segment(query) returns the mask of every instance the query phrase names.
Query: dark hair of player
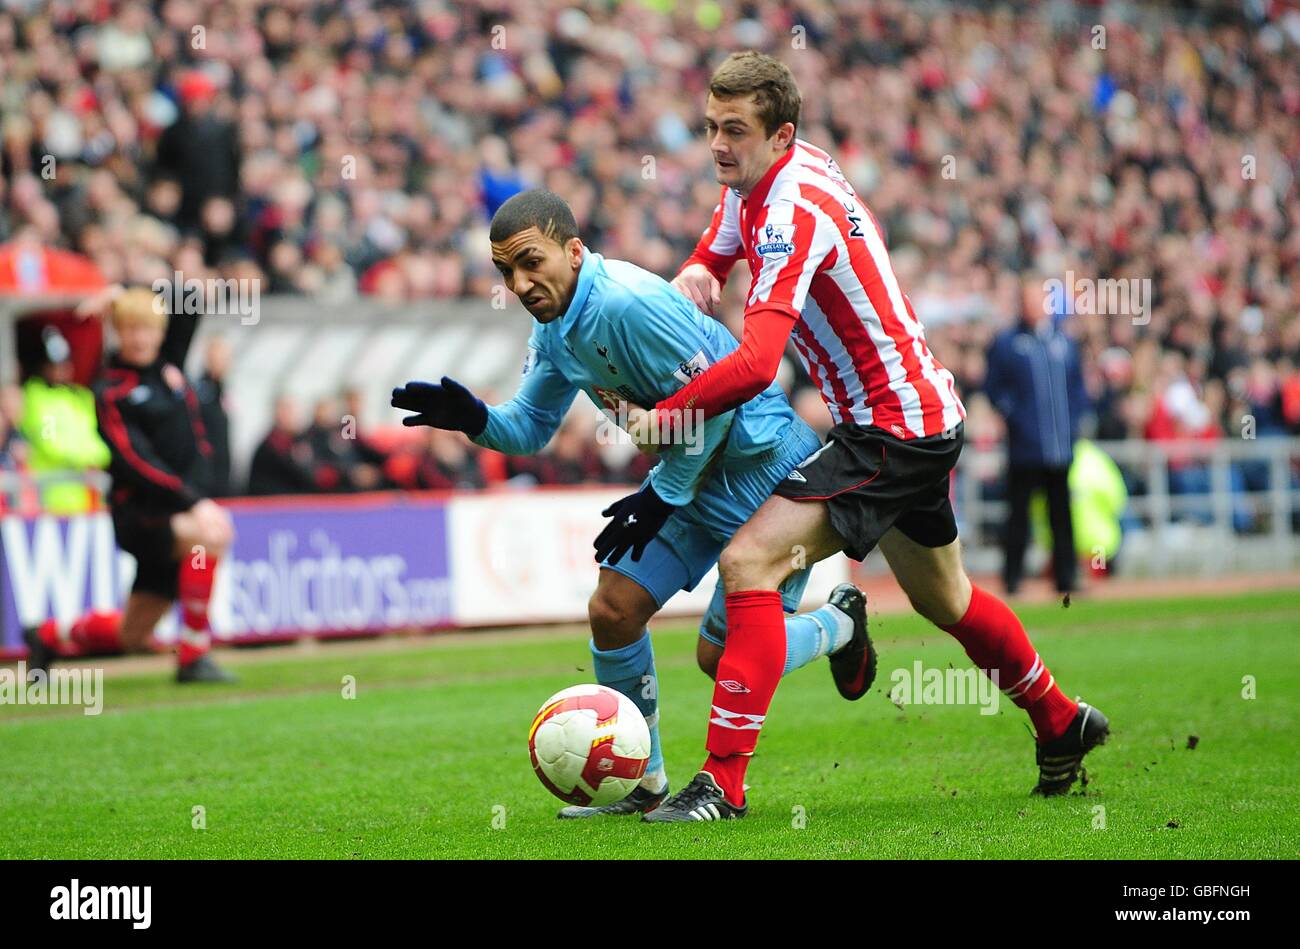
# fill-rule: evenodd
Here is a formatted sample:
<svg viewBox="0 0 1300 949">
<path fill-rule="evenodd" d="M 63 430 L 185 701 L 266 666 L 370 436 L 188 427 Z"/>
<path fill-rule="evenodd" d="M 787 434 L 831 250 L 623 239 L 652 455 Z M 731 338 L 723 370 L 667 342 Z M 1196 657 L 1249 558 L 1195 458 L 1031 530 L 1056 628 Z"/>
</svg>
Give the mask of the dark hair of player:
<svg viewBox="0 0 1300 949">
<path fill-rule="evenodd" d="M 756 97 L 757 114 L 769 136 L 773 134 L 787 121 L 797 128 L 801 109 L 801 95 L 789 68 L 778 59 L 752 50 L 730 54 L 715 70 L 710 81 L 709 91 L 715 98 L 728 99 L 752 95 Z"/>
<path fill-rule="evenodd" d="M 489 237 L 492 243 L 503 241 L 531 227 L 535 227 L 546 237 L 563 246 L 571 239 L 579 236 L 577 224 L 571 209 L 565 200 L 553 192 L 540 188 L 525 191 L 514 195 L 501 205 L 492 218 Z"/>
</svg>

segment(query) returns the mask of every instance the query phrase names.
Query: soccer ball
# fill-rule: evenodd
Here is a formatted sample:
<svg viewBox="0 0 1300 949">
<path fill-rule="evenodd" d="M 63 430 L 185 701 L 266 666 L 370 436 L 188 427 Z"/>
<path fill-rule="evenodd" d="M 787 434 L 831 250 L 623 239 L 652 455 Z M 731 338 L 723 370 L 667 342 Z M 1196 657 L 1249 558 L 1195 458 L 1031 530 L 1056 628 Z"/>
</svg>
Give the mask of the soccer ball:
<svg viewBox="0 0 1300 949">
<path fill-rule="evenodd" d="M 598 684 L 569 687 L 548 699 L 535 716 L 529 734 L 529 752 L 535 773 L 548 790 L 567 803 L 598 807 L 620 800 L 633 790 L 645 772 L 651 748 L 649 730 L 644 718 L 633 702 L 621 693 Z"/>
</svg>

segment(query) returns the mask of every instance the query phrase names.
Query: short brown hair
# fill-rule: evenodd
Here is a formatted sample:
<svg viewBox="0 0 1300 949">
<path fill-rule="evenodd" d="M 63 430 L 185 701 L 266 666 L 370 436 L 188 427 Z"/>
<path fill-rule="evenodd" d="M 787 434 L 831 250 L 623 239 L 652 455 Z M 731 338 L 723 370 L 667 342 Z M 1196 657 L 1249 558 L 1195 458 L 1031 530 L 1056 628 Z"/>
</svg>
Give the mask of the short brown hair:
<svg viewBox="0 0 1300 949">
<path fill-rule="evenodd" d="M 767 134 L 772 135 L 786 122 L 792 123 L 797 130 L 801 107 L 801 96 L 790 69 L 778 59 L 752 50 L 732 54 L 717 67 L 710 80 L 709 91 L 716 98 L 729 99 L 753 94 L 756 98 L 757 112 Z"/>
</svg>

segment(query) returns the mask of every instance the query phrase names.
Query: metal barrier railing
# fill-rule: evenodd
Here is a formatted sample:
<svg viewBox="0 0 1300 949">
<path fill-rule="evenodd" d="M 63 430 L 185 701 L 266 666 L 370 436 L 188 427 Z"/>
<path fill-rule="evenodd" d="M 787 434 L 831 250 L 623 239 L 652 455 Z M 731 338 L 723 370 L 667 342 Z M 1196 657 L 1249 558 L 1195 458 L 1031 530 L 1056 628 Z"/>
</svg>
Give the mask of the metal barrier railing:
<svg viewBox="0 0 1300 949">
<path fill-rule="evenodd" d="M 1124 533 L 1118 565 L 1121 573 L 1152 576 L 1176 573 L 1217 573 L 1235 570 L 1294 569 L 1300 549 L 1300 437 L 1263 437 L 1209 441 L 1112 441 L 1096 443 L 1120 467 L 1130 496 L 1121 523 Z M 996 570 L 1000 561 L 1001 529 L 1008 505 L 999 495 L 1006 468 L 1005 449 L 966 447 L 959 461 L 954 500 L 968 557 L 979 569 Z"/>
<path fill-rule="evenodd" d="M 44 488 L 71 483 L 85 485 L 89 490 L 87 512 L 102 510 L 106 508 L 106 500 L 111 481 L 107 473 L 99 470 L 81 471 L 54 471 L 37 474 L 24 470 L 0 470 L 0 514 L 32 517 L 43 513 L 42 492 Z"/>
</svg>

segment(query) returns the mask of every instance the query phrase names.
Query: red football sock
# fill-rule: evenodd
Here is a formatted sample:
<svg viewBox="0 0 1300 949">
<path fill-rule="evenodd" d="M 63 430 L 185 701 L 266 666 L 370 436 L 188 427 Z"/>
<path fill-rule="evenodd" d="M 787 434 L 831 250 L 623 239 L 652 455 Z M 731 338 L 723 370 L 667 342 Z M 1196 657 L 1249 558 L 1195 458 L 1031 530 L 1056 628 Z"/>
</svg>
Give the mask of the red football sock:
<svg viewBox="0 0 1300 949">
<path fill-rule="evenodd" d="M 37 636 L 42 643 L 57 652 L 61 651 L 63 644 L 60 636 L 57 621 L 51 617 L 44 621 L 37 629 Z"/>
<path fill-rule="evenodd" d="M 997 671 L 996 683 L 1016 705 L 1027 710 L 1041 744 L 1054 739 L 1065 731 L 1077 713 L 1078 705 L 1062 693 L 1031 643 L 1021 621 L 1001 599 L 972 584 L 972 598 L 966 613 L 958 623 L 941 627 L 959 641 L 974 664 L 988 674 Z"/>
<path fill-rule="evenodd" d="M 121 627 L 122 613 L 118 610 L 96 611 L 85 613 L 73 623 L 69 631 L 69 639 L 84 654 L 120 653 L 126 651 L 121 638 Z"/>
<path fill-rule="evenodd" d="M 217 562 L 215 557 L 206 554 L 182 559 L 179 569 L 178 582 L 178 595 L 181 605 L 182 619 L 178 659 L 182 666 L 190 664 L 209 651 L 210 643 L 208 620 L 208 604 L 210 599 Z"/>
<path fill-rule="evenodd" d="M 786 650 L 785 619 L 780 595 L 777 591 L 753 590 L 726 594 L 727 643 L 718 666 L 706 746 L 710 754 L 702 769 L 712 774 L 729 801 L 738 806 L 744 803 L 743 778 L 768 709 L 782 674 Z"/>
<path fill-rule="evenodd" d="M 738 754 L 727 757 L 719 757 L 710 753 L 704 765 L 700 770 L 710 772 L 730 802 L 739 806 L 744 803 L 744 777 L 751 755 Z M 736 789 L 736 793 L 732 794 L 732 789 Z"/>
<path fill-rule="evenodd" d="M 125 651 L 120 635 L 121 610 L 94 610 L 81 615 L 66 628 L 62 627 L 54 617 L 48 618 L 37 629 L 38 638 L 59 656 L 65 658 L 72 658 L 90 654 L 117 654 Z"/>
</svg>

